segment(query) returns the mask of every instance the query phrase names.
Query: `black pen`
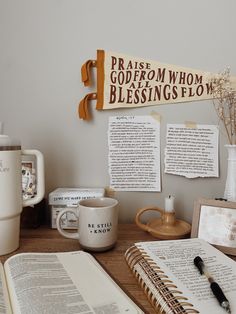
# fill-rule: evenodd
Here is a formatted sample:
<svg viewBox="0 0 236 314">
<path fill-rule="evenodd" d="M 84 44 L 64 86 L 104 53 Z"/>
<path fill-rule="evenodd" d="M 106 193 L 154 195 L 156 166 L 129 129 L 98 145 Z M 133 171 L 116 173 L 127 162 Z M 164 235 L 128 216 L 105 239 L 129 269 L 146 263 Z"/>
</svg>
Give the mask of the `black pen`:
<svg viewBox="0 0 236 314">
<path fill-rule="evenodd" d="M 198 256 L 194 258 L 194 263 L 195 265 L 198 269 L 201 275 L 204 274 L 207 278 L 210 284 L 210 287 L 212 291 L 219 303 L 221 307 L 225 309 L 227 313 L 231 313 L 229 301 L 228 301 L 219 285 L 215 282 L 213 278 L 209 273 L 201 257 Z"/>
</svg>

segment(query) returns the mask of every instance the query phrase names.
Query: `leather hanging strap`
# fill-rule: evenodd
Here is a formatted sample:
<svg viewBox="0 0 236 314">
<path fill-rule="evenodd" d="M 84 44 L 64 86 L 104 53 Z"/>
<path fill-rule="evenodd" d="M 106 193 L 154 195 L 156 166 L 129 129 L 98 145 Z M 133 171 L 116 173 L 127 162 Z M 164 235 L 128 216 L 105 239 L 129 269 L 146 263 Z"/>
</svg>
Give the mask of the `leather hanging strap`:
<svg viewBox="0 0 236 314">
<path fill-rule="evenodd" d="M 82 82 L 83 82 L 85 86 L 91 86 L 92 82 L 91 73 L 91 67 L 96 67 L 97 65 L 97 61 L 95 60 L 89 60 L 87 61 L 83 64 L 81 68 L 81 72 Z"/>
<path fill-rule="evenodd" d="M 80 102 L 78 108 L 78 113 L 80 118 L 84 120 L 90 120 L 91 118 L 88 108 L 89 101 L 97 99 L 97 94 L 95 93 L 88 93 Z"/>
</svg>

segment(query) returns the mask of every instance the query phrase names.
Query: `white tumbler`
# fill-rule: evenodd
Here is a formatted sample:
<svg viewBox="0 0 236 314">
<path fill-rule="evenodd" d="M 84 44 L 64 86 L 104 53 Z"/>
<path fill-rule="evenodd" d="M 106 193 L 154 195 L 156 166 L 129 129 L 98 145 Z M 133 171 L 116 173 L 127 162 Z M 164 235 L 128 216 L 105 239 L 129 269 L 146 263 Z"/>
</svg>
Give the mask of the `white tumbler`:
<svg viewBox="0 0 236 314">
<path fill-rule="evenodd" d="M 21 150 L 21 146 L 19 141 L 11 139 L 8 135 L 0 135 L 0 255 L 4 255 L 12 252 L 19 247 L 20 227 L 20 217 L 23 207 L 33 205 L 38 203 L 43 199 L 45 190 L 44 177 L 44 161 L 42 153 L 37 150 Z M 37 186 L 37 195 L 31 199 L 23 200 L 22 195 L 22 155 L 32 155 L 36 157 L 37 171 L 36 170 Z"/>
</svg>

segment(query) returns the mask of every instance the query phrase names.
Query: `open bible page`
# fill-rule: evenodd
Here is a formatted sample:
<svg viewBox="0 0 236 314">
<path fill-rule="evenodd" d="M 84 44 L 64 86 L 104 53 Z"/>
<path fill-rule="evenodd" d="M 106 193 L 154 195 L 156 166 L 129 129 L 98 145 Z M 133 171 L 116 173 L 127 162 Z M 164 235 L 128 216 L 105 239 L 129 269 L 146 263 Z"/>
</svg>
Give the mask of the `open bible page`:
<svg viewBox="0 0 236 314">
<path fill-rule="evenodd" d="M 88 254 L 82 251 L 77 252 L 59 253 L 33 253 L 19 254 L 12 257 L 5 263 L 6 275 L 11 296 L 14 301 L 13 307 L 14 313 L 29 313 L 32 307 L 35 313 L 43 313 L 48 314 L 55 313 L 59 314 L 70 313 L 81 313 L 85 314 L 100 313 L 123 313 L 127 310 L 130 313 L 138 313 L 137 309 L 130 299 L 117 288 L 119 288 L 95 263 L 92 257 Z"/>
<path fill-rule="evenodd" d="M 199 239 L 187 239 L 185 240 L 146 242 L 136 243 L 137 247 L 144 250 L 150 257 L 161 269 L 177 287 L 177 290 L 181 291 L 184 296 L 188 298 L 189 302 L 193 304 L 195 309 L 199 311 L 202 314 L 214 313 L 215 314 L 225 314 L 225 310 L 221 307 L 211 291 L 209 282 L 205 276 L 200 274 L 193 262 L 194 258 L 199 255 L 204 261 L 210 273 L 218 284 L 220 285 L 230 303 L 232 313 L 236 313 L 236 301 L 235 297 L 236 293 L 236 263 L 221 252 L 203 240 Z"/>
<path fill-rule="evenodd" d="M 7 286 L 6 283 L 4 271 L 3 266 L 0 262 L 0 314 L 11 314 L 12 312 L 11 308 L 10 303 Z"/>
<path fill-rule="evenodd" d="M 88 314 L 95 313 L 87 302 L 86 302 L 65 268 L 56 254 L 25 253 L 16 255 L 8 259 L 5 263 L 5 269 L 6 277 L 12 302 L 13 313 L 30 313 L 32 308 L 34 309 L 34 313 L 56 313 L 60 314 L 67 313 L 79 313 Z"/>
</svg>

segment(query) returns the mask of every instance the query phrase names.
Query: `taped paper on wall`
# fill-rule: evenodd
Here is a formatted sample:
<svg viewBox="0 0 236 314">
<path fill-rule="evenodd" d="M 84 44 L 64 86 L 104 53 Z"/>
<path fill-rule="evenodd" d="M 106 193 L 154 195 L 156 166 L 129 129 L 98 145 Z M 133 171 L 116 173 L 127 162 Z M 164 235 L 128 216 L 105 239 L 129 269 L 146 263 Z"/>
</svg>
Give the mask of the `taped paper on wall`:
<svg viewBox="0 0 236 314">
<path fill-rule="evenodd" d="M 218 143 L 219 131 L 217 126 L 213 125 L 198 125 L 187 127 L 186 124 L 168 124 L 167 127 L 166 141 L 165 156 L 165 173 L 180 175 L 190 178 L 203 177 L 219 177 L 218 154 Z"/>
<path fill-rule="evenodd" d="M 109 163 L 110 187 L 117 191 L 161 191 L 160 182 L 160 122 L 155 119 L 151 116 L 116 116 L 109 119 L 108 141 L 109 149 Z"/>
</svg>

